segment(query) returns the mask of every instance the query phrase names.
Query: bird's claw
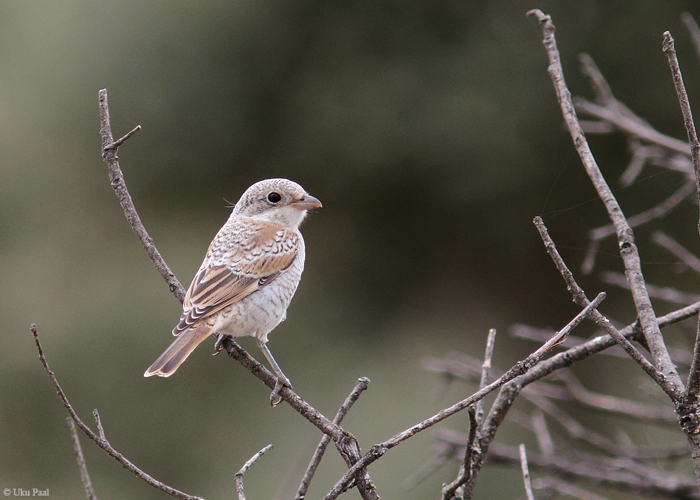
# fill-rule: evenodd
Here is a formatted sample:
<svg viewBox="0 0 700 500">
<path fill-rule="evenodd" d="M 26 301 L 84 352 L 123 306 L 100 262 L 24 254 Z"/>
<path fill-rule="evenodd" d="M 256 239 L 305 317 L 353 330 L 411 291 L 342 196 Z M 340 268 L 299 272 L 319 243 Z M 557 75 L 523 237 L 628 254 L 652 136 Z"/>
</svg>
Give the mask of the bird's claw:
<svg viewBox="0 0 700 500">
<path fill-rule="evenodd" d="M 283 400 L 279 393 L 285 385 L 292 390 L 291 382 L 286 377 L 284 378 L 277 376 L 276 383 L 274 388 L 270 396 L 270 400 L 271 406 L 275 407 L 279 405 Z"/>
<path fill-rule="evenodd" d="M 215 342 L 214 348 L 215 352 L 211 355 L 215 356 L 219 354 L 220 354 L 220 352 L 224 350 L 223 343 L 223 342 L 227 336 L 223 334 L 219 334 Z"/>
</svg>

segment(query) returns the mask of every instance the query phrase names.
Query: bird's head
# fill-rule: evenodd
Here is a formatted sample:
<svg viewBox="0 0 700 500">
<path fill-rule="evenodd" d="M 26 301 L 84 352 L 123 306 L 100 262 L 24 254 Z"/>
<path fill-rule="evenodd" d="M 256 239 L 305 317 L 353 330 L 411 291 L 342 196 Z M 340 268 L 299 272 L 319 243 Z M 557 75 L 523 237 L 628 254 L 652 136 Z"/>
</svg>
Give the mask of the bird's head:
<svg viewBox="0 0 700 500">
<path fill-rule="evenodd" d="M 310 195 L 298 184 L 290 180 L 278 178 L 279 179 L 267 179 L 256 183 L 246 190 L 234 208 L 232 215 L 266 220 L 289 227 L 298 227 L 306 216 L 308 210 L 322 207 L 321 201 Z"/>
</svg>

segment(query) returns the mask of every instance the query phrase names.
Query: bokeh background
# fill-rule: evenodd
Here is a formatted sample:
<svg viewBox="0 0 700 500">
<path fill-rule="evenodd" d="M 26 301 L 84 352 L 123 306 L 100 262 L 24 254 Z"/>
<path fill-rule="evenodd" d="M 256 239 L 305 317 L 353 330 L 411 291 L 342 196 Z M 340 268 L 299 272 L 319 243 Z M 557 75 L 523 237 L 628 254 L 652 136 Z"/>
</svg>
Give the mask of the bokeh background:
<svg viewBox="0 0 700 500">
<path fill-rule="evenodd" d="M 119 150 L 122 166 L 137 208 L 161 253 L 185 286 L 190 282 L 210 241 L 245 188 L 259 179 L 280 176 L 294 179 L 325 203 L 303 226 L 308 251 L 306 272 L 287 319 L 271 336 L 270 347 L 298 393 L 330 417 L 361 375 L 373 381 L 344 423 L 366 449 L 473 392 L 473 387 L 454 387 L 445 393 L 437 376 L 423 370 L 421 360 L 458 351 L 481 357 L 489 327 L 499 329 L 494 364 L 505 369 L 537 346 L 508 336 L 508 327 L 515 322 L 558 329 L 577 314 L 530 221 L 541 214 L 572 268 L 579 270 L 587 243 L 587 231 L 606 223 L 605 212 L 585 176 L 560 118 L 537 23 L 524 14 L 537 7 L 553 16 L 567 80 L 574 94 L 593 96 L 578 67 L 577 54 L 591 53 L 620 99 L 666 134 L 686 137 L 661 44 L 662 31 L 673 31 L 692 103 L 700 110 L 700 64 L 679 16 L 683 11 L 700 16 L 697 1 L 491 1 L 453 0 L 267 1 L 3 0 L 0 9 L 0 488 L 49 489 L 51 498 L 80 498 L 83 494 L 63 409 L 38 361 L 28 326 L 35 321 L 50 363 L 79 414 L 90 424 L 92 408 L 99 409 L 111 443 L 140 467 L 171 486 L 211 499 L 235 496 L 233 475 L 251 455 L 270 442 L 276 446 L 245 476 L 248 499 L 290 499 L 320 435 L 286 405 L 270 409 L 267 389 L 228 357 L 211 357 L 212 345 L 204 343 L 172 379 L 143 379 L 142 372 L 167 346 L 181 310 L 131 232 L 109 184 L 100 153 L 97 90 L 108 88 L 114 134 L 119 137 L 140 123 L 144 129 Z M 401 482 L 430 457 L 432 440 L 428 431 L 389 453 L 370 470 L 383 498 L 437 499 L 441 484 L 455 477 L 457 464 L 448 465 L 418 487 L 406 492 Z M 591 136 L 593 150 L 627 213 L 634 214 L 659 202 L 683 182 L 679 174 L 653 170 L 627 189 L 616 184 L 629 159 L 623 137 Z M 697 279 L 649 241 L 652 229 L 661 228 L 690 247 L 697 244 L 697 209 L 687 201 L 670 216 L 636 232 L 650 281 L 695 293 Z M 576 370 L 590 389 L 665 401 L 630 363 L 591 359 Z M 99 498 L 164 498 L 82 439 L 93 482 Z M 635 319 L 628 294 L 600 283 L 596 272 L 622 269 L 613 241 L 602 247 L 594 274 L 580 279 L 590 295 L 609 290 L 605 311 L 623 324 Z M 514 498 L 523 494 L 519 472 L 487 466 L 478 486 L 478 498 Z M 598 415 L 581 414 L 582 421 L 613 433 L 622 428 L 640 442 L 683 441 L 680 433 L 605 423 Z M 308 497 L 320 499 L 346 468 L 334 450 L 329 450 Z M 512 444 L 533 441 L 515 425 L 504 427 L 497 441 Z M 680 328 L 670 333 L 669 344 L 682 347 L 691 344 L 691 329 Z M 468 428 L 465 414 L 442 425 L 462 432 Z M 240 343 L 261 359 L 251 338 Z M 689 458 L 678 470 L 691 471 Z M 595 333 L 584 325 L 581 336 Z"/>
</svg>

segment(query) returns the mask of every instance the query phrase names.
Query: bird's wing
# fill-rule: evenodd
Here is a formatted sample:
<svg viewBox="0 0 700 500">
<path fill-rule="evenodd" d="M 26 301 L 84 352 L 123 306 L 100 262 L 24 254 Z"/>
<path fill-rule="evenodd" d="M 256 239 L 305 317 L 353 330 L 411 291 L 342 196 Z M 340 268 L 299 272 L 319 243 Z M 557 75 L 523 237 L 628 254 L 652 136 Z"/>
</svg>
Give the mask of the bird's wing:
<svg viewBox="0 0 700 500">
<path fill-rule="evenodd" d="M 269 284 L 282 273 L 291 267 L 296 258 L 299 244 L 299 235 L 296 230 L 268 222 L 251 219 L 242 219 L 236 223 L 236 230 L 221 231 L 211 244 L 206 259 L 194 278 L 183 302 L 183 313 L 179 322 L 172 334 L 177 335 L 203 319 L 212 315 Z M 216 258 L 209 259 L 214 254 Z"/>
</svg>

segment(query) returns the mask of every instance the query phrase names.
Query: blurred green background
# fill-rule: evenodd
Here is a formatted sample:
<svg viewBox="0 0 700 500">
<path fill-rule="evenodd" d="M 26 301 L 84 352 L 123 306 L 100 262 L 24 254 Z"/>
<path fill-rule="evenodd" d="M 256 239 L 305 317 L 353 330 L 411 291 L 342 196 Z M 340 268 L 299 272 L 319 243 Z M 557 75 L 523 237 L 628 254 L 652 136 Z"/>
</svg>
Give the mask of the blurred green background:
<svg viewBox="0 0 700 500">
<path fill-rule="evenodd" d="M 628 295 L 579 272 L 589 230 L 608 222 L 562 125 L 536 20 L 525 18 L 526 10 L 540 8 L 553 16 L 567 80 L 574 95 L 593 96 L 576 60 L 581 51 L 592 55 L 622 101 L 666 134 L 686 138 L 661 42 L 662 31 L 672 30 L 692 103 L 700 111 L 700 64 L 679 15 L 688 10 L 700 19 L 697 1 L 352 1 L 1 1 L 0 7 L 0 488 L 49 489 L 51 498 L 81 498 L 83 493 L 63 409 L 38 361 L 28 326 L 36 322 L 49 362 L 79 414 L 90 425 L 92 408 L 99 409 L 111 443 L 140 467 L 171 486 L 211 499 L 234 497 L 234 472 L 268 442 L 276 446 L 245 476 L 248 500 L 291 498 L 320 435 L 286 405 L 271 409 L 268 389 L 228 357 L 211 357 L 212 343 L 203 344 L 172 379 L 143 379 L 143 371 L 167 346 L 181 310 L 131 232 L 109 183 L 100 154 L 97 90 L 107 87 L 115 137 L 141 124 L 144 129 L 119 150 L 125 176 L 140 215 L 163 256 L 186 287 L 212 239 L 243 190 L 258 179 L 280 176 L 298 181 L 325 205 L 304 223 L 308 267 L 287 318 L 271 335 L 270 348 L 300 395 L 330 418 L 361 375 L 373 381 L 344 423 L 366 449 L 473 392 L 473 387 L 456 387 L 439 398 L 440 379 L 420 367 L 422 358 L 458 351 L 481 357 L 489 327 L 499 329 L 494 364 L 505 369 L 537 346 L 507 336 L 514 321 L 559 329 L 577 313 L 530 220 L 542 215 L 564 255 L 591 297 L 606 288 L 611 294 L 603 310 L 623 324 L 635 318 Z M 414 490 L 406 491 L 401 482 L 429 458 L 432 439 L 428 431 L 392 451 L 370 470 L 383 498 L 437 499 L 441 484 L 454 478 L 458 465 L 450 464 Z M 592 149 L 629 215 L 654 205 L 681 185 L 680 175 L 653 169 L 630 188 L 618 189 L 617 179 L 630 159 L 621 136 L 591 136 Z M 649 241 L 652 229 L 661 228 L 691 248 L 697 245 L 697 209 L 687 201 L 673 215 L 636 231 L 649 281 L 695 293 L 697 279 Z M 98 498 L 164 498 L 83 439 L 86 458 Z M 630 363 L 592 360 L 576 370 L 591 389 L 666 401 Z M 522 494 L 519 472 L 487 466 L 478 485 L 478 498 L 514 498 Z M 335 451 L 329 450 L 308 497 L 321 498 L 346 468 Z M 622 269 L 612 241 L 602 246 L 595 271 Z M 629 431 L 642 442 L 683 441 L 682 435 L 653 429 Z M 673 346 L 690 346 L 693 331 L 679 327 L 668 339 Z M 524 436 L 515 425 L 502 429 L 498 441 L 517 445 Z M 460 414 L 442 426 L 465 431 L 468 417 Z M 260 360 L 261 355 L 251 338 L 240 343 Z M 592 425 L 601 420 L 585 414 L 579 417 Z M 582 336 L 596 331 L 585 324 Z M 679 468 L 691 471 L 689 458 Z"/>
</svg>

